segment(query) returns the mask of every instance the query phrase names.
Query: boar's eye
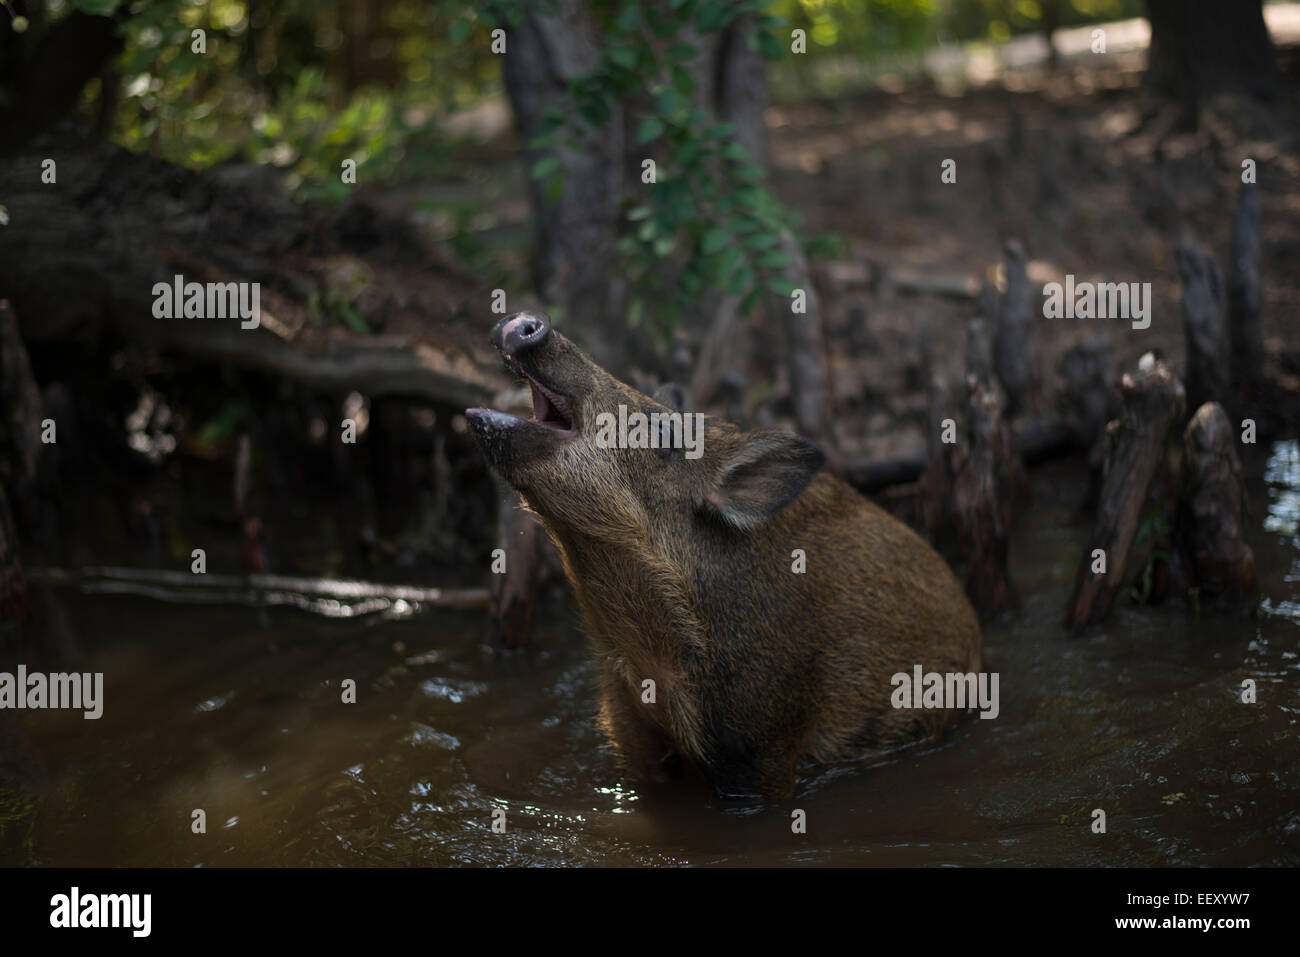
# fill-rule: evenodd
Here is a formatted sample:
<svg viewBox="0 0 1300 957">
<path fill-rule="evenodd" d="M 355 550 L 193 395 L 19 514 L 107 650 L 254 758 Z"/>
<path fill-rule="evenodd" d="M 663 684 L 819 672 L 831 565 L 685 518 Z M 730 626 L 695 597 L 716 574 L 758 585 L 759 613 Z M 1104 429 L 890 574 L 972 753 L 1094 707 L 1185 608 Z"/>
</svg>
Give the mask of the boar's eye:
<svg viewBox="0 0 1300 957">
<path fill-rule="evenodd" d="M 674 447 L 674 435 L 671 423 L 665 420 L 660 420 L 658 427 L 658 447 L 655 451 L 660 460 L 666 462 L 672 460 L 680 450 Z"/>
</svg>

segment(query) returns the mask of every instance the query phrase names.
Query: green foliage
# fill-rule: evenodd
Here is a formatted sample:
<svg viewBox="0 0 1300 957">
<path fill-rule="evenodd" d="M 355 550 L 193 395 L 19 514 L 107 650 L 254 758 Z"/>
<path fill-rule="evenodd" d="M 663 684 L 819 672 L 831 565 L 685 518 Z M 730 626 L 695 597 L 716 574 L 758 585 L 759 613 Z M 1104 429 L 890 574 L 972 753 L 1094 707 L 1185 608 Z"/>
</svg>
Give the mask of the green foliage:
<svg viewBox="0 0 1300 957">
<path fill-rule="evenodd" d="M 129 15 L 124 20 L 125 49 L 117 64 L 121 82 L 112 138 L 129 149 L 150 151 L 195 169 L 233 160 L 272 165 L 287 171 L 296 190 L 321 201 L 343 200 L 349 192 L 340 177 L 342 159 L 356 160 L 359 182 L 386 183 L 445 174 L 448 163 L 445 141 L 433 122 L 436 107 L 446 111 L 473 103 L 498 83 L 496 58 L 468 43 L 458 50 L 452 41 L 467 34 L 473 24 L 454 18 L 455 11 L 410 0 L 384 6 L 382 23 L 369 23 L 367 35 L 354 38 L 347 33 L 349 5 L 300 0 L 258 6 L 255 25 L 246 0 L 139 0 L 126 6 L 118 0 L 77 0 L 78 7 L 94 13 L 122 4 Z M 391 44 L 388 72 L 369 81 L 341 69 L 349 41 Z M 205 30 L 206 51 L 193 51 L 192 30 Z M 98 97 L 97 84 L 91 84 L 89 101 Z"/>
<path fill-rule="evenodd" d="M 75 0 L 74 4 L 77 9 L 86 14 L 108 16 L 113 14 L 121 4 L 121 0 Z"/>
<path fill-rule="evenodd" d="M 928 48 L 941 44 L 974 42 L 997 43 L 1022 34 L 1042 31 L 1049 25 L 1068 28 L 1101 21 L 1145 16 L 1145 0 L 775 0 L 770 10 L 806 32 L 807 54 L 786 57 L 772 70 L 773 91 L 795 97 L 832 96 L 873 75 L 921 67 L 921 54 Z M 789 50 L 789 29 L 785 30 L 781 39 Z M 829 61 L 834 61 L 836 69 L 821 69 Z"/>
</svg>

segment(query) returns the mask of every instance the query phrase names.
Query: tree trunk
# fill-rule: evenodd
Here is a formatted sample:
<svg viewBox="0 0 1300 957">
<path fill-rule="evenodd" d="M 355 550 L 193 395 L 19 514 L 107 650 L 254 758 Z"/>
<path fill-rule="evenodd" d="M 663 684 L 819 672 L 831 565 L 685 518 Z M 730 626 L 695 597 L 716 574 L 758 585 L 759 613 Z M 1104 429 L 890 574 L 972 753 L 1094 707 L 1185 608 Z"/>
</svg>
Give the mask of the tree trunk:
<svg viewBox="0 0 1300 957">
<path fill-rule="evenodd" d="M 1151 37 L 1146 83 L 1163 95 L 1178 97 L 1193 110 L 1206 98 L 1220 92 L 1243 92 L 1260 99 L 1272 99 L 1278 91 L 1278 72 L 1260 0 L 1147 0 Z"/>
<path fill-rule="evenodd" d="M 551 107 L 571 113 L 569 84 L 596 69 L 600 38 L 582 0 L 560 0 L 552 14 L 530 6 L 519 28 L 507 30 L 503 72 L 528 170 L 547 154 L 558 159 L 565 188 L 559 198 L 547 199 L 544 181 L 528 177 L 528 188 L 536 226 L 536 250 L 533 268 L 533 283 L 549 309 L 562 322 L 575 323 L 582 342 L 598 363 L 619 368 L 622 349 L 618 333 L 625 306 L 622 284 L 616 281 L 614 268 L 619 206 L 630 184 L 624 182 L 624 113 L 618 109 L 599 130 L 578 123 L 572 130 L 579 148 L 532 149 L 526 145 L 542 132 L 545 113 Z"/>
</svg>

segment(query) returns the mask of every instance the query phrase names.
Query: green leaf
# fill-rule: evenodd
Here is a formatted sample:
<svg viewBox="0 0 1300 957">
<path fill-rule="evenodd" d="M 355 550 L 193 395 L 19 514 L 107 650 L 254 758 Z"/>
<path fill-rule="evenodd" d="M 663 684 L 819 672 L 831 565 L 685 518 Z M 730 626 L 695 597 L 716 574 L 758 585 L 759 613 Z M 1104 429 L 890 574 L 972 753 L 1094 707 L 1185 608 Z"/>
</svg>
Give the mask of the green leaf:
<svg viewBox="0 0 1300 957">
<path fill-rule="evenodd" d="M 670 116 L 686 104 L 686 99 L 674 88 L 669 87 L 661 92 L 656 103 L 656 110 L 662 116 Z"/>
<path fill-rule="evenodd" d="M 672 44 L 667 51 L 667 57 L 670 61 L 679 62 L 691 59 L 697 55 L 698 51 L 697 47 L 692 44 L 683 41 L 679 41 Z"/>
<path fill-rule="evenodd" d="M 767 269 L 782 269 L 787 267 L 792 264 L 793 260 L 789 254 L 782 250 L 777 249 L 766 253 L 757 260 L 757 264 L 760 268 Z"/>
<path fill-rule="evenodd" d="M 643 220 L 651 216 L 654 210 L 649 204 L 642 204 L 631 209 L 627 214 L 627 218 L 631 221 L 636 221 Z"/>
<path fill-rule="evenodd" d="M 553 155 L 547 155 L 537 160 L 531 168 L 531 178 L 535 180 L 540 180 L 545 178 L 559 169 L 559 159 Z"/>
<path fill-rule="evenodd" d="M 710 255 L 715 253 L 722 249 L 727 243 L 730 238 L 729 234 L 726 230 L 719 227 L 715 227 L 706 232 L 701 242 L 701 250 L 706 254 Z"/>
<path fill-rule="evenodd" d="M 644 118 L 638 126 L 636 133 L 636 140 L 638 144 L 644 144 L 656 139 L 661 136 L 666 126 L 657 116 Z"/>
<path fill-rule="evenodd" d="M 750 185 L 740 187 L 733 191 L 732 199 L 741 206 L 751 210 L 757 210 L 762 205 L 763 195 L 760 188 Z"/>
<path fill-rule="evenodd" d="M 672 250 L 676 241 L 675 237 L 671 235 L 666 234 L 657 237 L 653 242 L 652 247 L 655 254 L 661 258 L 667 256 Z"/>
<path fill-rule="evenodd" d="M 458 46 L 465 40 L 471 29 L 471 22 L 466 19 L 457 19 L 452 22 L 449 31 L 449 37 L 452 44 Z"/>
<path fill-rule="evenodd" d="M 615 22 L 618 29 L 621 33 L 626 34 L 632 33 L 636 31 L 639 25 L 639 18 L 638 5 L 634 4 L 626 4 L 619 14 Z"/>
<path fill-rule="evenodd" d="M 762 56 L 769 60 L 779 60 L 785 55 L 785 46 L 773 34 L 761 31 L 758 35 L 758 45 Z"/>
<path fill-rule="evenodd" d="M 372 335 L 372 330 L 366 322 L 357 311 L 350 303 L 343 303 L 340 311 L 341 317 L 346 325 L 353 331 L 362 335 Z"/>
<path fill-rule="evenodd" d="M 564 181 L 563 176 L 557 173 L 550 178 L 546 183 L 544 189 L 547 201 L 552 204 L 558 203 L 563 194 L 564 188 Z"/>
<path fill-rule="evenodd" d="M 745 266 L 735 274 L 727 285 L 727 291 L 734 295 L 740 295 L 746 293 L 753 288 L 756 275 L 751 267 Z"/>
<path fill-rule="evenodd" d="M 726 280 L 741 263 L 744 257 L 741 249 L 734 246 L 726 250 L 720 258 L 716 272 L 716 277 L 719 282 Z"/>
<path fill-rule="evenodd" d="M 610 61 L 623 68 L 629 70 L 634 69 L 637 63 L 637 51 L 632 45 L 610 47 L 607 51 L 607 56 Z"/>
<path fill-rule="evenodd" d="M 761 288 L 755 288 L 748 293 L 742 302 L 740 310 L 742 314 L 749 314 L 758 304 L 762 296 L 762 292 Z"/>
<path fill-rule="evenodd" d="M 727 159 L 739 162 L 747 162 L 751 160 L 751 156 L 749 150 L 742 144 L 736 141 L 730 141 L 722 148 L 722 155 Z"/>
<path fill-rule="evenodd" d="M 726 4 L 719 2 L 710 2 L 701 4 L 695 20 L 696 29 L 701 33 L 710 33 L 727 24 L 733 17 L 733 12 Z"/>
</svg>

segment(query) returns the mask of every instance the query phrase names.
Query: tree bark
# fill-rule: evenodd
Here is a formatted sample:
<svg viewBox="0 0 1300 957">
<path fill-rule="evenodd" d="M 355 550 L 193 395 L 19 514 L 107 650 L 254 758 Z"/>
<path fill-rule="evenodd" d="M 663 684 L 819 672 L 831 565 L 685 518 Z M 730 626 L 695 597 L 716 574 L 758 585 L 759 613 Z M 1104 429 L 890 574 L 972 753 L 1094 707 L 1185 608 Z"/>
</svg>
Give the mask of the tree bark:
<svg viewBox="0 0 1300 957">
<path fill-rule="evenodd" d="M 1277 95 L 1279 75 L 1260 0 L 1147 0 L 1151 37 L 1146 83 L 1160 94 L 1179 98 L 1194 111 L 1206 98 L 1220 92 L 1243 92 L 1260 99 L 1270 99 Z"/>
<path fill-rule="evenodd" d="M 561 144 L 540 151 L 527 144 L 542 132 L 545 115 L 550 107 L 572 113 L 568 84 L 592 72 L 598 63 L 600 39 L 583 0 L 559 0 L 552 14 L 530 5 L 519 28 L 507 30 L 503 73 L 528 171 L 544 156 L 554 156 L 559 162 L 565 189 L 553 202 L 546 197 L 545 182 L 528 175 L 528 189 L 536 230 L 536 249 L 533 264 L 533 284 L 552 312 L 581 331 L 581 341 L 597 362 L 617 369 L 621 366 L 622 342 L 617 333 L 625 307 L 622 284 L 615 279 L 619 205 L 630 185 L 624 181 L 624 115 L 618 107 L 605 125 L 596 130 L 580 123 L 571 129 L 579 147 L 573 151 Z"/>
</svg>

